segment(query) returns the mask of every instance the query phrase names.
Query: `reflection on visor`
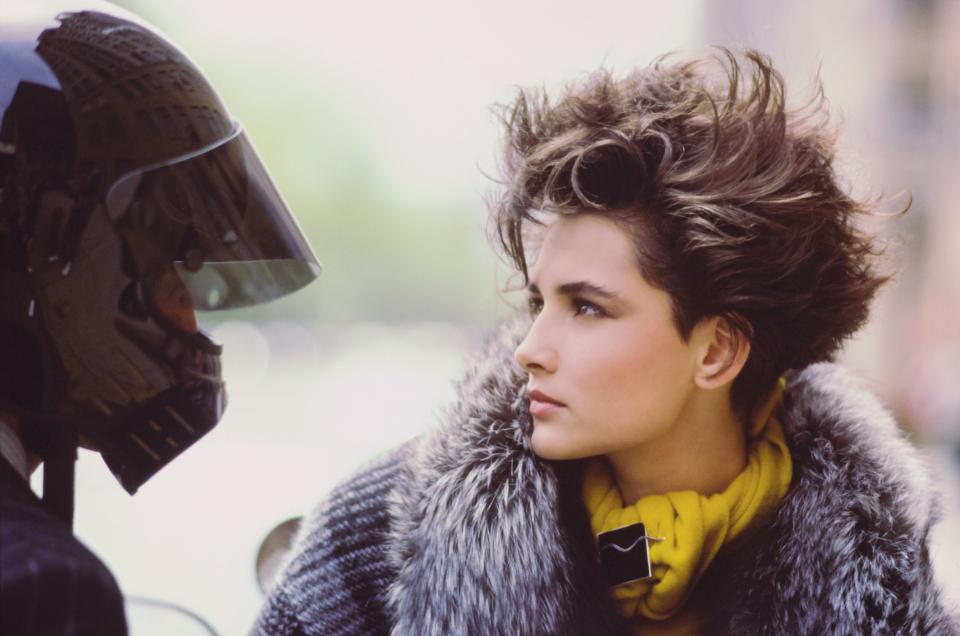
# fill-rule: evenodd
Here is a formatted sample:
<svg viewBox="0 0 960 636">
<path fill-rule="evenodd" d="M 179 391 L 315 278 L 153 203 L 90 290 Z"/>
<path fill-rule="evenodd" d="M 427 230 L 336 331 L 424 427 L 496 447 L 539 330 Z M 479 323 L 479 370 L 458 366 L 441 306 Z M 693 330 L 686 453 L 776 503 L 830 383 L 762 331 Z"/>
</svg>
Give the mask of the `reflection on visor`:
<svg viewBox="0 0 960 636">
<path fill-rule="evenodd" d="M 191 295 L 195 308 L 199 310 L 212 310 L 253 305 L 277 298 L 301 288 L 317 277 L 321 269 L 316 263 L 287 259 L 272 259 L 272 260 L 225 262 L 208 262 L 200 270 L 190 272 L 182 262 L 175 263 L 176 269 Z"/>
<path fill-rule="evenodd" d="M 113 185 L 106 197 L 107 212 L 114 222 L 123 225 L 128 235 L 150 244 L 150 252 L 158 251 L 173 261 L 197 309 L 208 310 L 242 307 L 266 302 L 300 289 L 318 276 L 321 268 L 311 248 L 244 133 L 237 127 L 231 136 L 200 151 L 159 166 L 152 166 L 124 175 Z"/>
</svg>

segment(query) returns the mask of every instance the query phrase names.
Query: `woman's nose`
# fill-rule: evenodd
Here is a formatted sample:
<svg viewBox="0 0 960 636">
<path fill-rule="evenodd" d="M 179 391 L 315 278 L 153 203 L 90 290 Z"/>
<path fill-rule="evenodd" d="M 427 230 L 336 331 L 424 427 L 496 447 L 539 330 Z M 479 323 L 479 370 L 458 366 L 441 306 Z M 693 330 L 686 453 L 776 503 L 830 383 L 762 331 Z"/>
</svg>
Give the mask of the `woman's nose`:
<svg viewBox="0 0 960 636">
<path fill-rule="evenodd" d="M 522 342 L 515 349 L 514 356 L 517 363 L 529 373 L 540 371 L 551 373 L 556 370 L 557 362 L 557 352 L 550 342 L 546 332 L 546 326 L 542 320 L 542 313 L 531 325 L 529 330 Z"/>
</svg>

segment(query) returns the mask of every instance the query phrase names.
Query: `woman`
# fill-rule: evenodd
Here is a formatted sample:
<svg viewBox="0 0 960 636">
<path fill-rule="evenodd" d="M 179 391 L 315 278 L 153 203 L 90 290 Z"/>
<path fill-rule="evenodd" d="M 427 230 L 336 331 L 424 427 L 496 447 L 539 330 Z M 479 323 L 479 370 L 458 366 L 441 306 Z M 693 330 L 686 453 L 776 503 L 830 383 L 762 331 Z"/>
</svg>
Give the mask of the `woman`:
<svg viewBox="0 0 960 636">
<path fill-rule="evenodd" d="M 459 398 L 439 428 L 381 458 L 335 489 L 306 522 L 293 556 L 257 622 L 263 634 L 851 634 L 956 634 L 959 626 L 943 607 L 928 558 L 927 537 L 935 507 L 923 465 L 885 409 L 845 371 L 827 362 L 868 317 L 868 305 L 885 278 L 874 271 L 875 245 L 852 224 L 867 209 L 838 188 L 818 102 L 798 113 L 785 110 L 782 79 L 763 56 L 750 52 L 742 61 L 725 52 L 718 60 L 655 64 L 620 80 L 598 72 L 553 101 L 538 93 L 522 93 L 506 112 L 505 191 L 494 211 L 498 238 L 527 285 L 531 316 L 503 329 L 459 387 Z"/>
</svg>

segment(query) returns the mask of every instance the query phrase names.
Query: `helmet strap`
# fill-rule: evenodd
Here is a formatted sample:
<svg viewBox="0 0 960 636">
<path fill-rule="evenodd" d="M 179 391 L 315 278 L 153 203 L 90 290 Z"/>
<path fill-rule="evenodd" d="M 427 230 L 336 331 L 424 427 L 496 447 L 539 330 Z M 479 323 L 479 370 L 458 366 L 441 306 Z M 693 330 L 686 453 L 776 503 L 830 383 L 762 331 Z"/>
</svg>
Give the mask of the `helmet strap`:
<svg viewBox="0 0 960 636">
<path fill-rule="evenodd" d="M 57 457 L 57 458 L 45 460 L 44 465 L 42 501 L 47 508 L 70 528 L 72 528 L 74 511 L 75 471 L 75 459 Z"/>
<path fill-rule="evenodd" d="M 72 528 L 74 511 L 75 467 L 77 457 L 78 435 L 76 428 L 68 423 L 64 418 L 45 418 L 41 426 L 33 422 L 23 428 L 25 445 L 43 460 L 43 502 L 50 512 L 63 521 L 68 527 Z"/>
</svg>

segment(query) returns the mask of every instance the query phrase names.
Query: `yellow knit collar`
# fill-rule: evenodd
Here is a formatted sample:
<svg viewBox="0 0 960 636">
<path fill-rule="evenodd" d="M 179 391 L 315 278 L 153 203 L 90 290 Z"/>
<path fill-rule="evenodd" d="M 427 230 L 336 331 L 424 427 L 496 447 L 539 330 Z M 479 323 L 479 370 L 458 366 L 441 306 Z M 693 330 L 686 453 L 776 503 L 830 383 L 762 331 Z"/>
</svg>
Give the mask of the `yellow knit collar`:
<svg viewBox="0 0 960 636">
<path fill-rule="evenodd" d="M 773 412 L 779 404 L 785 385 L 782 378 L 769 397 L 757 411 L 751 422 L 747 466 L 722 493 L 705 497 L 691 490 L 646 496 L 631 505 L 625 507 L 606 460 L 596 457 L 587 467 L 582 488 L 582 500 L 589 513 L 594 535 L 642 521 L 650 537 L 662 537 L 664 541 L 650 544 L 650 558 L 654 579 L 622 584 L 612 589 L 625 616 L 658 620 L 664 620 L 676 614 L 683 606 L 707 568 L 724 545 L 742 535 L 747 528 L 765 521 L 788 490 L 792 476 L 792 463 L 781 425 Z"/>
</svg>

